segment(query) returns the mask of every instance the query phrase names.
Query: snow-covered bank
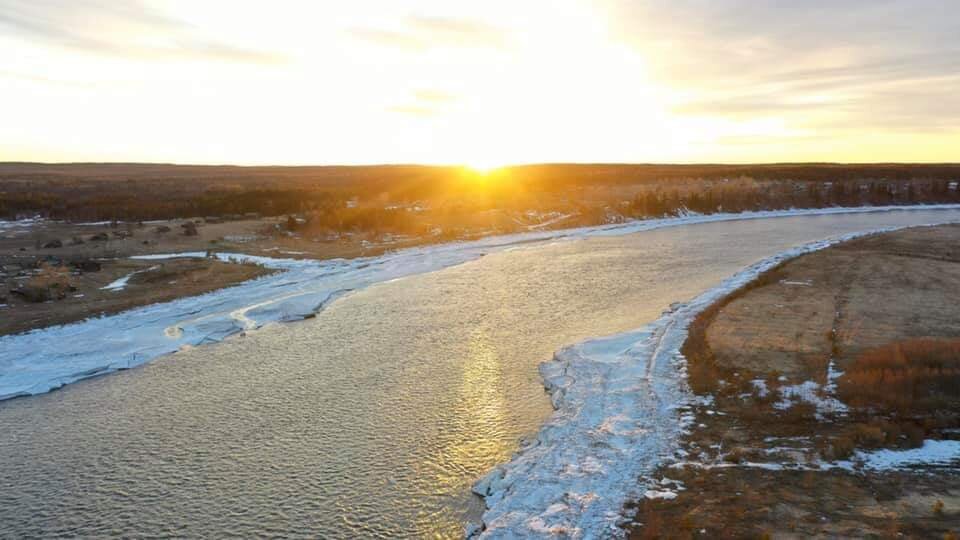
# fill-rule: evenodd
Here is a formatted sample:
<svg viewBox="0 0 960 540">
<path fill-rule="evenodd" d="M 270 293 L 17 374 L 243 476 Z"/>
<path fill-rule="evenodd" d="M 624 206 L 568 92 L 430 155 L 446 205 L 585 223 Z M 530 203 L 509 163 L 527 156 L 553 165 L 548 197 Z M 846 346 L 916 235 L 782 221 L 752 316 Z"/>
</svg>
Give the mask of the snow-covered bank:
<svg viewBox="0 0 960 540">
<path fill-rule="evenodd" d="M 624 518 L 622 511 L 624 503 L 644 497 L 665 497 L 664 489 L 650 477 L 656 468 L 667 461 L 685 459 L 679 441 L 693 420 L 691 409 L 696 403 L 686 384 L 686 364 L 679 350 L 686 338 L 688 326 L 702 310 L 784 261 L 856 237 L 903 228 L 890 227 L 848 234 L 794 248 L 758 262 L 687 303 L 673 306 L 654 322 L 639 330 L 587 341 L 559 350 L 552 361 L 541 365 L 541 373 L 556 410 L 540 430 L 535 439 L 521 448 L 509 463 L 500 466 L 476 483 L 473 490 L 485 498 L 487 509 L 482 518 L 483 524 L 471 532 L 482 538 L 524 538 L 556 534 L 574 538 L 622 537 L 624 533 L 618 526 Z M 925 451 L 954 456 L 955 448 L 938 448 Z M 869 458 L 886 462 L 895 459 L 880 455 Z"/>
<path fill-rule="evenodd" d="M 907 468 L 920 465 L 929 466 L 946 466 L 960 464 L 960 441 L 954 440 L 926 440 L 920 448 L 904 450 L 895 450 L 883 449 L 866 452 L 862 451 L 856 452 L 853 460 L 857 465 L 869 470 L 885 470 Z"/>
<path fill-rule="evenodd" d="M 221 253 L 218 257 L 259 263 L 284 271 L 208 294 L 140 308 L 110 316 L 0 338 L 0 399 L 42 393 L 80 379 L 138 365 L 186 346 L 218 341 L 228 336 L 273 322 L 296 320 L 311 316 L 333 299 L 347 291 L 406 276 L 437 270 L 479 258 L 485 254 L 545 241 L 619 235 L 673 226 L 724 221 L 807 215 L 943 209 L 960 209 L 960 205 L 932 205 L 912 207 L 837 208 L 689 216 L 565 230 L 540 231 L 486 238 L 474 241 L 406 249 L 372 258 L 319 261 L 271 258 Z M 148 260 L 163 258 L 163 255 L 141 257 Z M 205 256 L 198 252 L 189 256 Z"/>
<path fill-rule="evenodd" d="M 33 218 L 28 218 L 12 221 L 0 220 L 0 235 L 9 232 L 12 234 L 17 235 L 25 234 L 28 229 L 41 222 L 43 220 L 37 216 Z"/>
<path fill-rule="evenodd" d="M 148 272 L 157 269 L 159 266 L 153 266 L 149 268 L 132 272 L 116 280 L 101 288 L 103 290 L 119 291 L 125 289 L 130 279 L 137 274 Z"/>
</svg>

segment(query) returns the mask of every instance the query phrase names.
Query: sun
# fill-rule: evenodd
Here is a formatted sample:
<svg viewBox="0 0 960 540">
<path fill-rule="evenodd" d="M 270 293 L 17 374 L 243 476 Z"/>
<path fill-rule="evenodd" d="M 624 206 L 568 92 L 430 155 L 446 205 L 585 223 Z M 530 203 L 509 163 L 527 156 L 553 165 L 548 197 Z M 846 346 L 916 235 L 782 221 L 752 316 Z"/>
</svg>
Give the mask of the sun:
<svg viewBox="0 0 960 540">
<path fill-rule="evenodd" d="M 463 165 L 466 169 L 480 175 L 488 175 L 500 168 L 504 165 L 488 160 L 476 159 L 478 160 L 471 160 Z"/>
</svg>

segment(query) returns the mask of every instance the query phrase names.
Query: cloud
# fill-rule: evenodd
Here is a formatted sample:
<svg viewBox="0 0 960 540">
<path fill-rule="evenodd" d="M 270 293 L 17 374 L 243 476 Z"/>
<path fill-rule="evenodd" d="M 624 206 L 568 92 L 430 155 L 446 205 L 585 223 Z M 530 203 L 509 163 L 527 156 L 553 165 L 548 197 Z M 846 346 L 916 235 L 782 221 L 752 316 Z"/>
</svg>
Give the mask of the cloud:
<svg viewBox="0 0 960 540">
<path fill-rule="evenodd" d="M 509 42 L 507 33 L 498 27 L 479 21 L 467 19 L 413 15 L 404 18 L 397 27 L 391 29 L 377 28 L 356 28 L 350 31 L 351 35 L 359 39 L 388 47 L 419 51 L 440 47 L 473 48 L 504 48 Z"/>
<path fill-rule="evenodd" d="M 737 146 L 759 146 L 776 145 L 795 144 L 799 142 L 814 142 L 818 141 L 822 138 L 816 135 L 794 134 L 765 134 L 763 135 L 725 135 L 717 137 L 716 142 L 722 145 Z"/>
<path fill-rule="evenodd" d="M 406 105 L 399 105 L 388 108 L 389 112 L 418 117 L 429 117 L 438 115 L 441 112 L 436 109 L 431 107 L 410 104 Z"/>
<path fill-rule="evenodd" d="M 781 116 L 808 127 L 877 127 L 887 129 L 936 130 L 947 124 L 960 125 L 960 101 L 948 90 L 960 84 L 960 33 L 956 32 L 956 5 L 944 0 L 806 0 L 802 3 L 782 0 L 678 0 L 671 2 L 613 0 L 612 19 L 618 37 L 640 52 L 648 61 L 653 78 L 692 95 L 676 105 L 675 110 L 687 114 L 736 117 Z"/>
<path fill-rule="evenodd" d="M 40 75 L 0 69 L 0 79 L 10 79 L 42 84 L 76 88 L 94 88 L 96 85 L 92 83 L 54 78 Z"/>
<path fill-rule="evenodd" d="M 389 108 L 390 112 L 413 116 L 422 117 L 436 116 L 441 114 L 448 110 L 449 106 L 458 100 L 458 96 L 450 93 L 437 90 L 427 89 L 421 89 L 413 92 L 411 99 L 404 103 Z"/>
<path fill-rule="evenodd" d="M 156 59 L 196 59 L 256 63 L 275 63 L 283 60 L 279 55 L 240 47 L 221 41 L 204 37 L 199 29 L 183 21 L 169 17 L 161 12 L 136 0 L 121 2 L 105 0 L 0 0 L 0 27 L 23 39 L 96 54 Z"/>
<path fill-rule="evenodd" d="M 427 102 L 437 104 L 442 104 L 449 103 L 456 100 L 458 96 L 447 92 L 437 90 L 423 89 L 414 92 L 415 99 L 422 102 Z"/>
<path fill-rule="evenodd" d="M 384 46 L 404 49 L 421 50 L 427 48 L 427 43 L 422 39 L 414 35 L 398 31 L 369 28 L 358 28 L 350 31 L 351 35 L 361 40 Z"/>
</svg>

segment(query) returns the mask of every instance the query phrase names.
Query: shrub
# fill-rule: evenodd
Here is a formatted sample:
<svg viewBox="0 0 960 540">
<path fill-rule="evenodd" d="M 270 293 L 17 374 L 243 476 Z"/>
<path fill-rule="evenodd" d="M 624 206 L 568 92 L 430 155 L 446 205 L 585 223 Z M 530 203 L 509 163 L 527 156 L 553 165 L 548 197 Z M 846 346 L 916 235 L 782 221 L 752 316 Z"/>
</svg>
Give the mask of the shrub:
<svg viewBox="0 0 960 540">
<path fill-rule="evenodd" d="M 663 533 L 663 519 L 660 513 L 656 507 L 656 504 L 650 501 L 644 501 L 643 510 L 643 527 L 640 538 L 649 539 L 661 538 Z"/>
<path fill-rule="evenodd" d="M 960 402 L 960 340 L 925 338 L 899 342 L 866 351 L 860 355 L 838 380 L 838 391 L 841 398 L 851 406 L 907 416 L 918 415 L 956 407 Z"/>
<path fill-rule="evenodd" d="M 60 266 L 54 266 L 48 263 L 42 263 L 38 273 L 19 288 L 11 292 L 19 295 L 29 302 L 42 302 L 64 298 L 68 292 L 74 290 L 70 282 L 70 277 L 68 268 Z"/>
<path fill-rule="evenodd" d="M 811 422 L 816 420 L 817 412 L 817 407 L 813 404 L 803 401 L 792 401 L 790 407 L 779 412 L 779 421 L 782 425 L 799 424 Z"/>
<path fill-rule="evenodd" d="M 909 445 L 914 448 L 922 446 L 924 441 L 926 432 L 924 428 L 912 422 L 910 423 L 905 423 L 902 427 L 907 438 Z"/>
<path fill-rule="evenodd" d="M 869 448 L 876 448 L 881 446 L 885 443 L 887 438 L 884 430 L 880 427 L 876 425 L 857 424 L 855 431 L 855 438 L 857 443 L 862 446 Z"/>
<path fill-rule="evenodd" d="M 855 442 L 850 436 L 841 436 L 834 439 L 831 444 L 832 456 L 828 456 L 833 459 L 840 460 L 846 459 L 852 456 L 855 448 Z"/>
</svg>

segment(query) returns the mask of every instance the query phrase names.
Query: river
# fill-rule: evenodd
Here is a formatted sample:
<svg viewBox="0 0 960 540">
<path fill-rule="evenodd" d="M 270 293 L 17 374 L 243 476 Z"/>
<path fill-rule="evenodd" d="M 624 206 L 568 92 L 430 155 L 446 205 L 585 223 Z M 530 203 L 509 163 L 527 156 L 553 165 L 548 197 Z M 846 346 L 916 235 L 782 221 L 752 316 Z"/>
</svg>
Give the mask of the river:
<svg viewBox="0 0 960 540">
<path fill-rule="evenodd" d="M 655 319 L 670 303 L 691 298 L 755 261 L 803 243 L 854 231 L 960 219 L 960 210 L 915 210 L 878 213 L 787 217 L 678 226 L 618 236 L 542 242 L 496 252 L 458 266 L 377 284 L 338 298 L 314 318 L 291 324 L 274 324 L 225 341 L 180 352 L 127 371 L 75 383 L 55 392 L 0 402 L 0 536 L 269 536 L 346 538 L 371 537 L 457 537 L 482 512 L 483 502 L 469 492 L 471 484 L 494 466 L 509 460 L 521 438 L 533 436 L 552 410 L 536 368 L 562 346 L 589 338 L 637 328 Z"/>
</svg>

